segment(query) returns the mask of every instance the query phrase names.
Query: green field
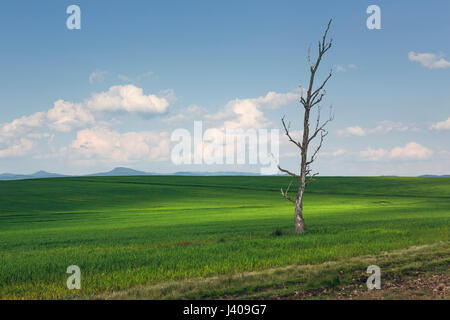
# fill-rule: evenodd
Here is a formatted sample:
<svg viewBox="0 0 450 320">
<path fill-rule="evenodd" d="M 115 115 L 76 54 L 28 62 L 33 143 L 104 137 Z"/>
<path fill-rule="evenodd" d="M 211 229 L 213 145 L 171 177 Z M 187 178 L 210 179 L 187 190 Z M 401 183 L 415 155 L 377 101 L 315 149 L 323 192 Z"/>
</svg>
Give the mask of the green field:
<svg viewBox="0 0 450 320">
<path fill-rule="evenodd" d="M 254 282 L 243 280 L 241 285 L 233 280 L 237 274 L 254 271 L 261 272 L 287 266 L 293 268 L 288 273 L 280 271 L 266 285 L 275 287 L 281 283 L 286 290 L 300 283 L 302 266 L 322 266 L 326 262 L 354 261 L 352 268 L 368 267 L 357 257 L 385 254 L 390 251 L 440 243 L 434 257 L 440 257 L 433 265 L 448 268 L 448 242 L 450 238 L 450 178 L 344 177 L 321 177 L 308 186 L 304 207 L 307 232 L 299 236 L 293 235 L 293 206 L 281 197 L 279 190 L 291 181 L 286 177 L 201 177 L 148 176 L 144 177 L 107 177 L 63 178 L 0 182 L 0 299 L 46 299 L 106 296 L 115 292 L 131 292 L 129 289 L 182 284 L 179 288 L 148 292 L 142 297 L 167 298 L 189 297 L 194 298 L 233 296 L 240 292 L 259 291 Z M 82 273 L 82 290 L 67 290 L 65 269 L 70 265 L 79 265 Z M 212 279 L 217 275 L 223 281 L 215 287 L 208 284 L 184 294 L 189 279 Z M 140 296 L 135 292 L 129 296 Z"/>
</svg>

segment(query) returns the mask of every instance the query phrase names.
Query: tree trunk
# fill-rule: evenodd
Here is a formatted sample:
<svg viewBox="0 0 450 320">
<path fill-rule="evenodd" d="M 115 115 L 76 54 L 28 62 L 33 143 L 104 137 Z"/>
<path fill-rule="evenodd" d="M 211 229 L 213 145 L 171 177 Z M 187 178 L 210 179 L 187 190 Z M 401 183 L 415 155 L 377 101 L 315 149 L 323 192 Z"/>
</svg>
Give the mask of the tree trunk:
<svg viewBox="0 0 450 320">
<path fill-rule="evenodd" d="M 302 143 L 304 149 L 303 149 L 301 154 L 300 177 L 300 182 L 296 200 L 295 205 L 294 224 L 295 222 L 295 234 L 299 234 L 305 232 L 305 223 L 303 217 L 303 200 L 304 192 L 306 187 L 307 165 L 307 155 L 309 140 L 309 124 L 310 110 L 305 108 L 304 121 L 304 127 Z"/>
<path fill-rule="evenodd" d="M 294 219 L 295 229 L 294 233 L 297 234 L 303 233 L 305 230 L 305 225 L 303 217 L 303 209 L 302 200 L 300 197 L 296 202 L 295 212 Z M 303 197 L 303 196 L 304 195 L 300 196 Z"/>
</svg>

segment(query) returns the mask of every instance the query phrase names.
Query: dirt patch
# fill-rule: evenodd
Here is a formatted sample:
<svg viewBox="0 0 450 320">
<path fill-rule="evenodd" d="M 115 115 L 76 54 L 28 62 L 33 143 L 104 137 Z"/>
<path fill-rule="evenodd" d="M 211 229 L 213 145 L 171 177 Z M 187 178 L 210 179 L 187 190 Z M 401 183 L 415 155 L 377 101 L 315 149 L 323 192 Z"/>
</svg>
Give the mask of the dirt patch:
<svg viewBox="0 0 450 320">
<path fill-rule="evenodd" d="M 356 299 L 371 300 L 398 299 L 403 300 L 422 299 L 420 300 L 433 299 L 450 299 L 450 274 L 433 274 L 429 275 L 417 273 L 417 277 L 409 279 L 382 282 L 381 289 L 368 290 L 365 285 L 354 286 L 354 285 L 330 289 L 324 289 L 307 292 L 297 292 L 291 297 L 283 297 L 287 299 L 327 299 L 350 300 Z"/>
</svg>

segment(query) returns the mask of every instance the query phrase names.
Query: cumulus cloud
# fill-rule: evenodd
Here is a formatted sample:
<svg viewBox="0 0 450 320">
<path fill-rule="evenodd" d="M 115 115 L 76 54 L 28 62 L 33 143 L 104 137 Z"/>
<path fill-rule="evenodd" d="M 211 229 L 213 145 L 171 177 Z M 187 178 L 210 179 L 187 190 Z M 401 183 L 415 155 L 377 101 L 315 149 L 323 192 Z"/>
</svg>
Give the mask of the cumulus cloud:
<svg viewBox="0 0 450 320">
<path fill-rule="evenodd" d="M 219 121 L 223 121 L 223 127 L 227 129 L 255 129 L 271 127 L 273 125 L 264 115 L 263 109 L 274 109 L 288 104 L 293 101 L 300 98 L 300 91 L 285 93 L 278 93 L 270 91 L 266 95 L 257 98 L 235 99 L 228 102 L 223 109 L 216 113 L 206 116 L 207 120 L 218 122 Z"/>
<path fill-rule="evenodd" d="M 446 60 L 442 54 L 441 55 L 437 55 L 432 53 L 416 53 L 412 51 L 408 53 L 408 57 L 410 61 L 417 62 L 423 67 L 431 69 L 442 69 L 449 68 L 450 66 L 450 62 Z"/>
<path fill-rule="evenodd" d="M 298 91 L 285 93 L 279 93 L 272 91 L 269 92 L 264 96 L 259 97 L 255 99 L 242 99 L 244 100 L 248 100 L 263 108 L 270 109 L 275 109 L 288 104 L 298 99 L 300 99 L 301 95 L 299 89 Z"/>
<path fill-rule="evenodd" d="M 132 85 L 125 86 L 113 86 L 108 91 L 99 93 L 94 93 L 90 99 L 77 103 L 66 101 L 61 99 L 57 100 L 49 110 L 28 115 L 0 125 L 0 150 L 3 157 L 21 155 L 17 150 L 20 145 L 26 151 L 30 150 L 35 141 L 43 138 L 43 130 L 52 130 L 60 132 L 69 132 L 75 129 L 80 129 L 92 126 L 105 125 L 101 117 L 104 112 L 110 112 L 119 111 L 127 113 L 137 113 L 146 116 L 165 113 L 172 102 L 176 99 L 172 90 L 167 90 L 163 92 L 158 96 L 153 94 L 145 95 L 143 89 Z"/>
<path fill-rule="evenodd" d="M 223 127 L 229 129 L 236 129 L 265 128 L 271 126 L 271 122 L 265 117 L 263 111 L 259 108 L 258 104 L 250 99 L 237 99 L 228 103 L 225 108 L 225 113 L 229 114 L 231 119 L 224 122 Z"/>
<path fill-rule="evenodd" d="M 23 156 L 27 154 L 32 150 L 35 145 L 35 143 L 34 142 L 30 140 L 25 138 L 22 138 L 17 141 L 16 141 L 11 145 L 6 148 L 2 149 L 0 149 L 0 158 L 13 157 Z"/>
<path fill-rule="evenodd" d="M 108 112 L 113 112 L 122 111 L 130 113 L 137 113 L 149 115 L 154 114 L 162 114 L 166 112 L 169 106 L 169 101 L 164 97 L 159 97 L 153 94 L 147 95 L 143 94 L 143 89 L 132 85 L 127 85 L 121 86 L 119 85 L 110 87 L 108 91 L 99 93 L 94 93 L 91 98 L 86 101 L 86 106 L 93 111 Z"/>
<path fill-rule="evenodd" d="M 24 116 L 7 123 L 0 125 L 0 137 L 11 137 L 24 134 L 35 128 L 39 128 L 42 127 L 45 121 L 46 115 L 44 112 L 38 112 L 28 116 Z"/>
<path fill-rule="evenodd" d="M 76 104 L 62 100 L 59 100 L 54 103 L 53 107 L 46 112 L 38 112 L 28 116 L 24 116 L 7 123 L 0 125 L 0 138 L 22 136 L 38 129 L 47 128 L 62 132 L 67 132 L 73 129 L 83 127 L 94 123 L 94 116 L 80 104 Z"/>
<path fill-rule="evenodd" d="M 448 119 L 443 121 L 439 122 L 436 123 L 431 126 L 431 129 L 438 130 L 450 130 L 450 116 Z"/>
<path fill-rule="evenodd" d="M 168 159 L 169 151 L 169 141 L 167 132 L 154 132 L 150 131 L 121 133 L 104 128 L 95 128 L 91 129 L 85 129 L 77 132 L 77 136 L 70 146 L 70 153 L 73 158 L 96 159 L 100 161 L 127 162 L 131 162 L 141 160 L 148 160 L 159 161 Z"/>
<path fill-rule="evenodd" d="M 416 159 L 421 160 L 430 158 L 433 152 L 427 148 L 419 144 L 414 142 L 409 142 L 406 146 L 402 147 L 397 147 L 392 149 L 389 155 L 391 159 Z"/>
<path fill-rule="evenodd" d="M 130 113 L 155 114 L 166 112 L 171 101 L 175 99 L 173 91 L 165 91 L 161 97 L 151 94 L 146 96 L 143 92 L 143 89 L 130 85 L 125 86 L 113 86 L 106 92 L 98 93 L 94 93 L 91 98 L 83 102 L 76 103 L 59 99 L 54 103 L 52 108 L 47 111 L 41 112 L 37 112 L 31 115 L 19 118 L 7 123 L 0 124 L 0 137 L 22 135 L 39 128 L 47 127 L 57 131 L 65 132 L 95 124 L 96 116 L 103 112 L 121 111 Z"/>
<path fill-rule="evenodd" d="M 47 114 L 48 126 L 54 130 L 64 132 L 68 132 L 76 128 L 84 127 L 87 125 L 93 124 L 95 121 L 94 117 L 89 110 L 85 108 L 80 104 L 76 104 L 62 100 L 57 100 L 54 104 L 53 108 L 48 111 Z"/>
<path fill-rule="evenodd" d="M 358 126 L 351 126 L 341 130 L 338 130 L 338 134 L 342 136 L 365 136 L 366 134 L 365 130 L 362 128 Z"/>
<path fill-rule="evenodd" d="M 371 161 L 402 160 L 424 160 L 430 158 L 433 153 L 431 150 L 415 142 L 411 142 L 402 147 L 395 147 L 392 149 L 390 151 L 382 148 L 376 149 L 369 148 L 365 150 L 359 152 L 360 158 Z"/>
</svg>

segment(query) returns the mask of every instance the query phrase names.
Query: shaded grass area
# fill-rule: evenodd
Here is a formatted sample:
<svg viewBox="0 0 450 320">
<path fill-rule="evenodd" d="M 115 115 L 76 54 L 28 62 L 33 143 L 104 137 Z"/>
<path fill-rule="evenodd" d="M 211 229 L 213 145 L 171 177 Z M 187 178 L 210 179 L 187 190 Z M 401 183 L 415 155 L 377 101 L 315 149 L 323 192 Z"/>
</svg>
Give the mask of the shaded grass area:
<svg viewBox="0 0 450 320">
<path fill-rule="evenodd" d="M 292 235 L 293 207 L 279 196 L 279 188 L 289 183 L 290 179 L 285 177 L 123 177 L 67 178 L 0 182 L 0 298 L 72 298 L 75 293 L 66 288 L 66 267 L 73 264 L 80 266 L 82 273 L 82 290 L 75 292 L 76 296 L 88 296 L 171 281 L 258 271 L 290 265 L 319 264 L 409 247 L 449 240 L 450 204 L 450 178 L 353 178 L 329 177 L 319 178 L 309 186 L 305 201 L 306 234 L 299 236 Z"/>
</svg>

